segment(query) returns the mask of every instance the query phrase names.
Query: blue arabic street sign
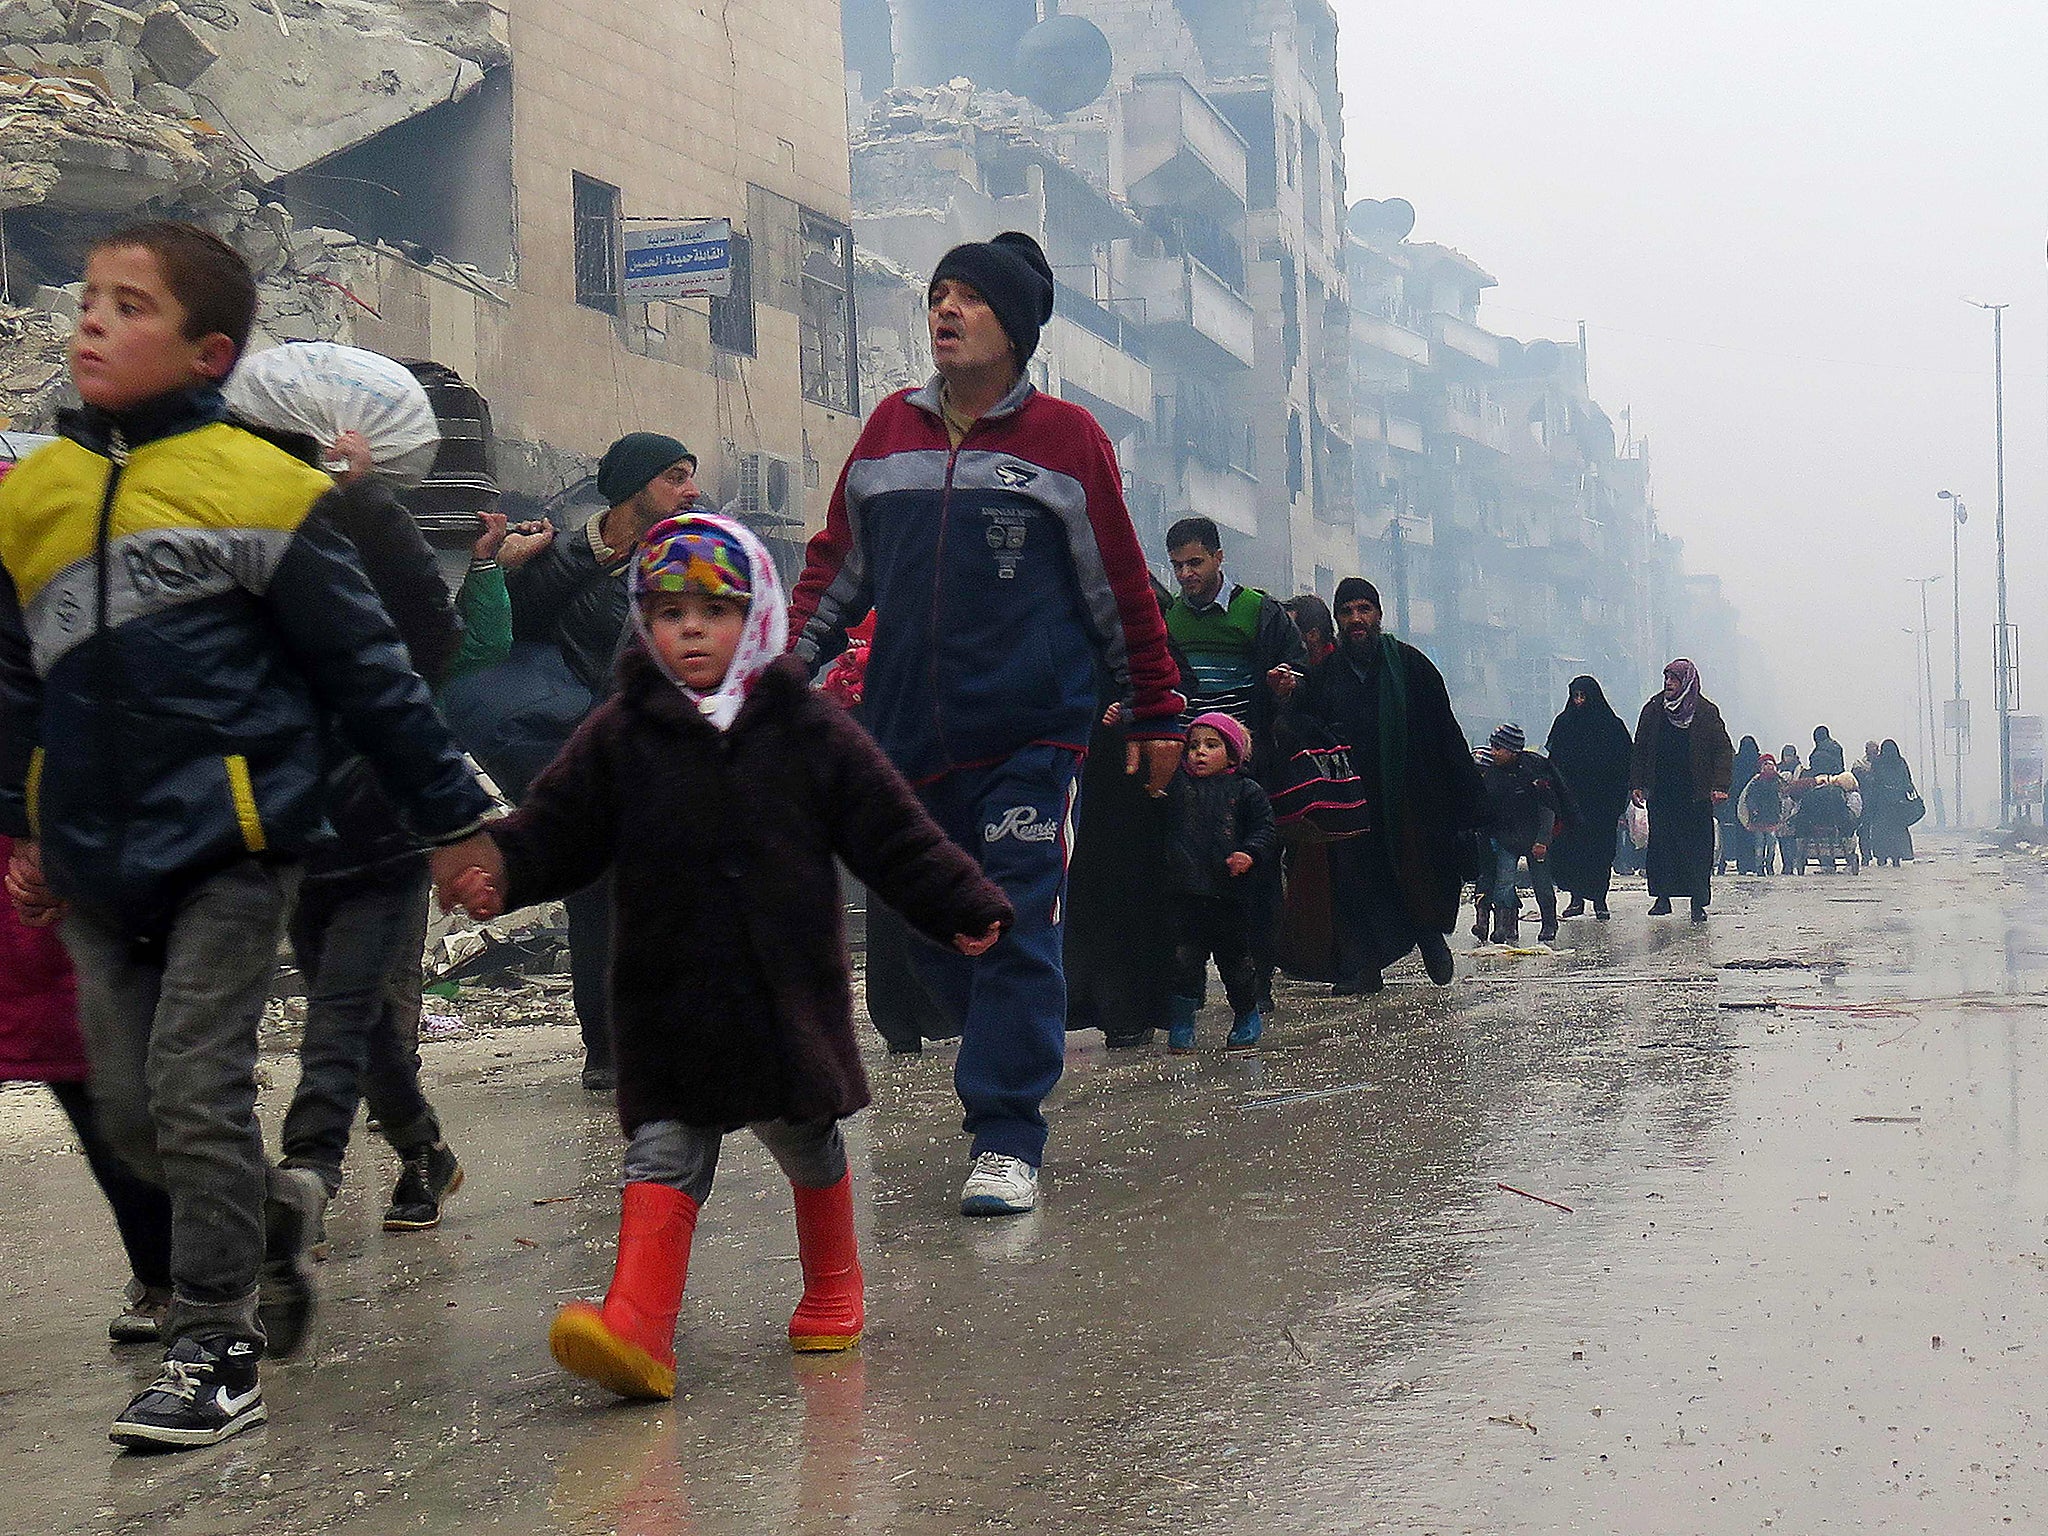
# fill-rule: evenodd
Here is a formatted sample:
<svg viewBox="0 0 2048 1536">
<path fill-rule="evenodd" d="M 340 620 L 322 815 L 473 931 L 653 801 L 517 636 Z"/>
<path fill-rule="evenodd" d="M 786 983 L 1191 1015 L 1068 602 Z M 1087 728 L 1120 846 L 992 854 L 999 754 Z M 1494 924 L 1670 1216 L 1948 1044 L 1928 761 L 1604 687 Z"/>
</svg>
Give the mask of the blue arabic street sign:
<svg viewBox="0 0 2048 1536">
<path fill-rule="evenodd" d="M 623 240 L 624 270 L 621 295 L 629 302 L 729 296 L 731 284 L 731 220 L 717 219 L 670 225 L 626 229 Z"/>
</svg>

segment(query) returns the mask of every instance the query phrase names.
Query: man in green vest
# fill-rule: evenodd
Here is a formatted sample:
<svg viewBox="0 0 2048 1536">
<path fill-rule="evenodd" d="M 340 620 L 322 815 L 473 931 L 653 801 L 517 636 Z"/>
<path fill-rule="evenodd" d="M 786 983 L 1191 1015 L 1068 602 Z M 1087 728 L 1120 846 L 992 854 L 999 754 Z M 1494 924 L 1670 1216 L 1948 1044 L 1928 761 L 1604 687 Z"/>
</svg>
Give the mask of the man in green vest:
<svg viewBox="0 0 2048 1536">
<path fill-rule="evenodd" d="M 1186 683 L 1190 719 L 1203 712 L 1222 711 L 1241 721 L 1253 735 L 1256 759 L 1270 749 L 1271 729 L 1279 703 L 1289 697 L 1300 678 L 1306 649 L 1293 621 L 1281 603 L 1259 589 L 1228 583 L 1217 523 L 1201 515 L 1176 520 L 1167 533 L 1168 554 L 1181 592 L 1167 608 L 1167 630 L 1194 674 Z"/>
<path fill-rule="evenodd" d="M 1166 609 L 1168 634 L 1188 664 L 1182 686 L 1190 704 L 1183 725 L 1205 711 L 1223 711 L 1245 725 L 1253 740 L 1251 770 L 1256 778 L 1269 771 L 1273 750 L 1273 723 L 1279 707 L 1300 683 L 1307 650 L 1291 616 L 1280 602 L 1259 589 L 1227 582 L 1220 533 L 1214 521 L 1202 515 L 1178 519 L 1167 532 L 1167 549 L 1180 592 Z M 1252 957 L 1258 973 L 1261 1008 L 1270 1010 L 1274 947 L 1281 910 L 1279 869 L 1276 863 L 1259 880 L 1253 898 Z"/>
</svg>

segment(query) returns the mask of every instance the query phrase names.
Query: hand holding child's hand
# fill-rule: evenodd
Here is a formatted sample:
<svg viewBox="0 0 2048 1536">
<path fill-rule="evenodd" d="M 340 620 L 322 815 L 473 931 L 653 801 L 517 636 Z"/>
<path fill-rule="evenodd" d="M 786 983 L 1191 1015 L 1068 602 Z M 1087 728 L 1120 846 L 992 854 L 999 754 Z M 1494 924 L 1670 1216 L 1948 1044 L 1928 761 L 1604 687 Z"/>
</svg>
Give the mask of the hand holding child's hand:
<svg viewBox="0 0 2048 1536">
<path fill-rule="evenodd" d="M 1225 861 L 1225 868 L 1232 877 L 1241 877 L 1250 871 L 1254 863 L 1253 857 L 1246 852 L 1237 851 L 1230 854 Z"/>
<path fill-rule="evenodd" d="M 31 927 L 47 927 L 62 915 L 64 903 L 51 892 L 43 876 L 38 843 L 24 840 L 15 844 L 10 858 L 5 880 L 5 888 L 22 922 Z"/>
<path fill-rule="evenodd" d="M 992 948 L 1001 936 L 1001 924 L 992 924 L 985 932 L 977 936 L 961 934 L 955 936 L 953 946 L 960 953 L 971 958 L 978 957 Z"/>
<path fill-rule="evenodd" d="M 1123 706 L 1121 702 L 1112 702 L 1104 712 L 1101 722 L 1104 727 L 1112 728 L 1119 724 L 1123 716 Z"/>
<path fill-rule="evenodd" d="M 436 895 L 444 911 L 464 911 L 475 920 L 488 921 L 503 914 L 506 873 L 502 853 L 490 835 L 481 832 L 461 842 L 434 850 L 430 858 Z"/>
</svg>

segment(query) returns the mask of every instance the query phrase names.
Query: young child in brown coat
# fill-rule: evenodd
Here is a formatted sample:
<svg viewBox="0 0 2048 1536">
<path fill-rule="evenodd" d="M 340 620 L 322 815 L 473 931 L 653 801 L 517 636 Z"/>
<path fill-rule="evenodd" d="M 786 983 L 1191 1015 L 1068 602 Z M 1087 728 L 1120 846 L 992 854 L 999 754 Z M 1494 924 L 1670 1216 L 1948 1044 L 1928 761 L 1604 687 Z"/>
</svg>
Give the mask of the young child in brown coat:
<svg viewBox="0 0 2048 1536">
<path fill-rule="evenodd" d="M 797 1351 L 849 1349 L 864 1330 L 864 1305 L 846 1155 L 838 1123 L 871 1101 L 855 1038 L 835 855 L 928 938 L 972 956 L 992 948 L 1013 916 L 1008 902 L 923 811 L 911 790 L 846 711 L 810 691 L 802 666 L 783 657 L 787 616 L 772 561 L 753 534 L 723 517 L 692 513 L 657 525 L 641 544 L 630 573 L 637 638 L 620 661 L 621 691 L 589 717 L 508 820 L 493 824 L 486 853 L 442 887 L 442 900 L 479 918 L 570 894 L 611 873 L 617 939 L 611 975 L 619 1108 L 628 1146 L 616 1272 L 602 1308 L 575 1301 L 558 1312 L 549 1339 L 560 1364 L 627 1397 L 673 1396 L 673 1338 L 699 1206 L 710 1192 L 722 1136 L 745 1125 L 765 1143 L 793 1184 L 804 1293 L 788 1330 Z"/>
</svg>

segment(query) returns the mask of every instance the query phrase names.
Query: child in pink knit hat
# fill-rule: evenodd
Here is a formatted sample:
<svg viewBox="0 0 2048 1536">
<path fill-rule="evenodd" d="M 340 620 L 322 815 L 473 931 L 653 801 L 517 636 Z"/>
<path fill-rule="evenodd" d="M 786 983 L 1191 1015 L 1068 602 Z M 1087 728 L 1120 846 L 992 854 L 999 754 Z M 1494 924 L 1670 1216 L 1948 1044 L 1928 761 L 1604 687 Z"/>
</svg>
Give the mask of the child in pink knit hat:
<svg viewBox="0 0 2048 1536">
<path fill-rule="evenodd" d="M 1253 882 L 1245 877 L 1278 856 L 1279 846 L 1268 796 L 1244 770 L 1252 743 L 1245 725 L 1227 713 L 1213 712 L 1197 716 L 1189 725 L 1183 766 L 1168 789 L 1167 885 L 1175 910 L 1177 939 L 1168 1044 L 1170 1054 L 1188 1054 L 1195 1049 L 1195 1020 L 1205 998 L 1208 961 L 1216 961 L 1235 1020 L 1225 1050 L 1242 1053 L 1256 1049 L 1265 1025 L 1258 1007 L 1258 977 L 1250 952 Z"/>
</svg>

